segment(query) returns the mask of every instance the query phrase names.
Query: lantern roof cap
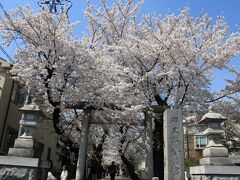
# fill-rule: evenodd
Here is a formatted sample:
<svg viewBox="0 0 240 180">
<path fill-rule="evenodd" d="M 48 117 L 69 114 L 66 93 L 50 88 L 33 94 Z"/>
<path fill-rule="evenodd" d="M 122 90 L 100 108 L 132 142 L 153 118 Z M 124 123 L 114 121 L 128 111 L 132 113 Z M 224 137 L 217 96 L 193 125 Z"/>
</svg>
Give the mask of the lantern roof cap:
<svg viewBox="0 0 240 180">
<path fill-rule="evenodd" d="M 29 88 L 25 103 L 23 107 L 19 108 L 19 111 L 23 113 L 29 112 L 30 114 L 30 112 L 33 113 L 42 114 L 42 112 L 36 102 L 37 101 L 34 97 L 33 99 L 31 91 Z"/>
<path fill-rule="evenodd" d="M 38 105 L 36 104 L 35 103 L 33 99 L 33 102 L 30 104 L 26 104 L 21 108 L 18 109 L 21 111 L 41 111 Z"/>
<path fill-rule="evenodd" d="M 212 106 L 211 105 L 208 109 L 208 113 L 205 114 L 201 119 L 199 123 L 200 124 L 205 124 L 211 121 L 217 122 L 215 121 L 222 122 L 224 121 L 228 118 L 219 113 L 215 112 Z"/>
</svg>

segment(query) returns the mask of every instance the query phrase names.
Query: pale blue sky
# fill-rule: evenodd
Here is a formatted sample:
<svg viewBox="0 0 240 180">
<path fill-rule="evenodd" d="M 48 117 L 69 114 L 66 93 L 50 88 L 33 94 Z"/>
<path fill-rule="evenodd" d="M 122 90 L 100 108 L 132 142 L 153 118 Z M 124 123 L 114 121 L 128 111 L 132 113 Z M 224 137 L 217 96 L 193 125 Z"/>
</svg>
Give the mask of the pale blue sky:
<svg viewBox="0 0 240 180">
<path fill-rule="evenodd" d="M 230 0 L 232 1 L 226 0 L 146 0 L 142 7 L 141 13 L 143 14 L 154 13 L 164 15 L 168 13 L 168 12 L 172 12 L 176 14 L 182 9 L 187 6 L 189 7 L 191 12 L 192 16 L 196 16 L 201 14 L 206 13 L 214 19 L 219 15 L 224 16 L 229 25 L 231 31 L 237 31 L 240 24 L 240 0 Z M 80 20 L 80 25 L 75 28 L 75 34 L 77 37 L 81 37 L 82 32 L 86 31 L 86 25 L 87 27 L 86 21 L 84 18 L 84 11 L 87 4 L 87 0 L 72 0 L 73 6 L 69 12 L 70 21 L 73 22 Z M 24 6 L 28 4 L 35 10 L 39 9 L 38 3 L 37 5 L 38 0 L 1 0 L 2 5 L 8 10 L 10 10 L 19 6 Z M 225 84 L 223 80 L 226 79 L 233 78 L 227 71 L 217 71 L 217 76 L 214 81 L 211 87 L 214 91 L 224 86 Z M 240 58 L 238 57 L 234 59 L 233 65 L 237 66 L 240 70 Z M 10 46 L 12 47 L 6 48 L 6 51 L 13 57 L 14 46 Z M 95 5 L 99 5 L 101 0 L 91 0 Z M 6 58 L 6 57 L 0 50 L 0 57 Z M 105 0 L 110 3 L 114 0 Z"/>
</svg>

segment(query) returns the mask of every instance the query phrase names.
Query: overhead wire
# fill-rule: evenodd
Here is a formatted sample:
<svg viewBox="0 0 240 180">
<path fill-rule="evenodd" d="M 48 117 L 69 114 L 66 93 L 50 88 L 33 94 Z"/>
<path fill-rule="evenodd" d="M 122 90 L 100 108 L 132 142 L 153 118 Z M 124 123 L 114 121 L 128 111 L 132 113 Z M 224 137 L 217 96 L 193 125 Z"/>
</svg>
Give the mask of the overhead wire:
<svg viewBox="0 0 240 180">
<path fill-rule="evenodd" d="M 6 52 L 4 48 L 0 45 L 0 50 L 4 53 L 2 54 L 6 54 L 4 55 L 9 59 L 6 59 L 10 62 L 14 62 L 10 55 Z M 0 1 L 0 7 L 3 12 L 5 15 L 5 17 L 6 15 L 9 19 L 10 17 L 7 11 L 4 7 Z M 17 46 L 19 46 L 16 40 L 16 38 L 14 38 L 14 42 L 15 42 Z"/>
</svg>

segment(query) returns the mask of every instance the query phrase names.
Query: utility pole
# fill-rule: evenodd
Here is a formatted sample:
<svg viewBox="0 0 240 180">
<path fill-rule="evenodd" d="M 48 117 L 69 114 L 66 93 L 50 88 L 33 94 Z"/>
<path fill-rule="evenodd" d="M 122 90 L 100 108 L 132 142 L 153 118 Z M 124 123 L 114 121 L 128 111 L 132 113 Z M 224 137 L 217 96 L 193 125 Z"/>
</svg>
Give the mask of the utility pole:
<svg viewBox="0 0 240 180">
<path fill-rule="evenodd" d="M 64 7 L 66 7 L 67 11 L 66 10 L 67 14 L 69 10 L 72 6 L 72 2 L 69 0 L 39 0 L 38 3 L 41 8 L 46 9 L 46 8 L 48 9 L 50 13 L 58 13 L 58 12 L 63 10 Z"/>
</svg>

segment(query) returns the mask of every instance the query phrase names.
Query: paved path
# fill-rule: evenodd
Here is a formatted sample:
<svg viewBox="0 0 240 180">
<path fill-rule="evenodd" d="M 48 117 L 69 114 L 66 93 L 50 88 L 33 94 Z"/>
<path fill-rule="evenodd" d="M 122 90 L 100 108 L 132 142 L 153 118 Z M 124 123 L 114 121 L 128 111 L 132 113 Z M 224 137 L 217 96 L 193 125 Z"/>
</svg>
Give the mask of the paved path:
<svg viewBox="0 0 240 180">
<path fill-rule="evenodd" d="M 117 176 L 116 175 L 115 180 L 130 180 L 130 178 L 122 176 Z M 107 178 L 101 179 L 102 180 L 110 180 L 110 177 L 105 177 Z"/>
</svg>

